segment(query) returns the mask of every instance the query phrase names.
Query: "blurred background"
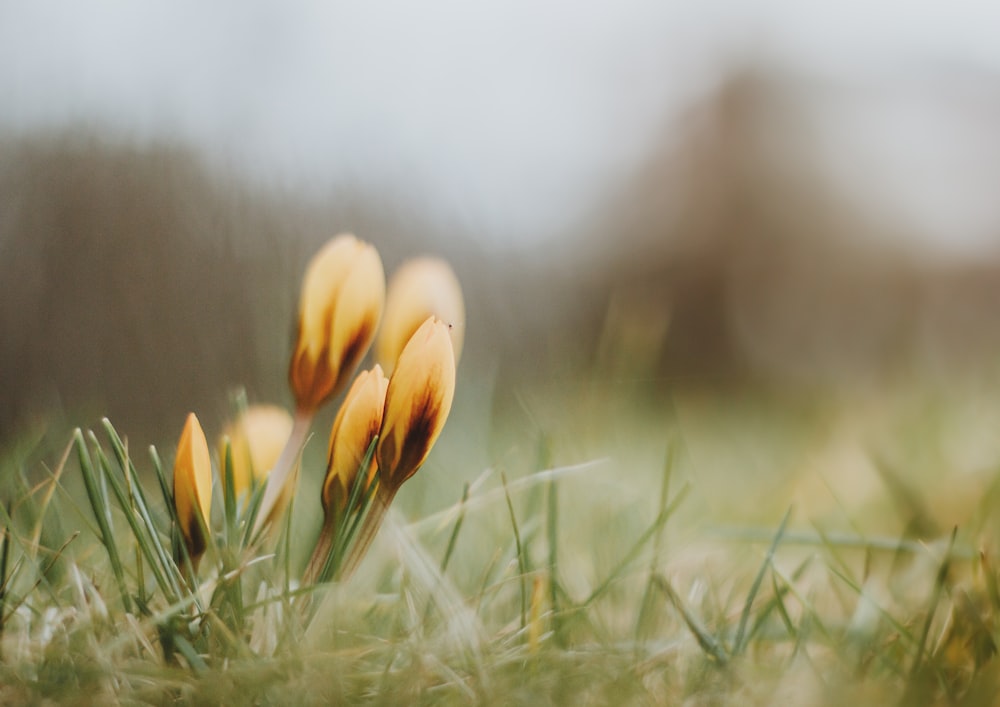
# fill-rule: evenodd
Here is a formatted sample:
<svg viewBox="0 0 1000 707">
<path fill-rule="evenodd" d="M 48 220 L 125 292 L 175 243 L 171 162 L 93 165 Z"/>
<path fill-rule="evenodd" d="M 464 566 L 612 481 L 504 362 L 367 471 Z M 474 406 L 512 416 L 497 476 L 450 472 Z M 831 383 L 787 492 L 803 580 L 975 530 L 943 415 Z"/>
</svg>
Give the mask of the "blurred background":
<svg viewBox="0 0 1000 707">
<path fill-rule="evenodd" d="M 755 414 L 738 403 L 747 388 L 783 396 L 782 430 L 810 420 L 818 390 L 826 398 L 919 380 L 971 392 L 1000 378 L 1000 5 L 851 1 L 817 6 L 785 0 L 691 2 L 320 3 L 252 2 L 5 1 L 0 7 L 0 434 L 9 440 L 41 425 L 93 425 L 106 414 L 137 444 L 171 444 L 191 408 L 214 435 L 228 414 L 228 391 L 244 385 L 251 401 L 290 403 L 285 380 L 299 280 L 308 257 L 330 236 L 349 229 L 380 248 L 388 272 L 412 254 L 434 253 L 450 259 L 466 291 L 468 320 L 454 434 L 441 442 L 461 449 L 464 476 L 558 431 L 567 410 L 591 412 L 587 422 L 571 426 L 580 459 L 591 453 L 579 432 L 606 428 L 623 403 L 660 435 L 665 420 L 722 405 L 744 422 Z M 986 431 L 996 411 L 976 403 L 967 417 Z"/>
</svg>

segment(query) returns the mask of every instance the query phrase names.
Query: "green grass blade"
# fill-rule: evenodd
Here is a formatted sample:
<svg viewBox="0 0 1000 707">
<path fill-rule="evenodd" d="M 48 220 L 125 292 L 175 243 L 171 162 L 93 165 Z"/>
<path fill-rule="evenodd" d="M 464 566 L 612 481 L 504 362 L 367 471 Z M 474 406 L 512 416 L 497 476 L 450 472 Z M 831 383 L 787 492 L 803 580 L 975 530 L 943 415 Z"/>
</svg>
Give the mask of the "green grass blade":
<svg viewBox="0 0 1000 707">
<path fill-rule="evenodd" d="M 204 675 L 208 670 L 208 666 L 189 641 L 178 633 L 171 636 L 174 646 L 177 650 L 186 660 L 194 672 L 198 675 Z"/>
<path fill-rule="evenodd" d="M 222 461 L 223 477 L 224 514 L 227 544 L 232 551 L 237 532 L 237 503 L 235 487 L 232 451 L 230 440 L 226 437 L 223 443 L 224 452 Z"/>
<path fill-rule="evenodd" d="M 39 571 L 34 582 L 18 601 L 12 605 L 9 613 L 14 613 L 19 609 L 39 586 L 47 585 L 45 578 L 49 571 L 59 560 L 68 546 L 80 535 L 80 531 L 75 531 L 63 543 L 58 549 L 54 551 L 48 550 L 51 554 L 49 558 Z M 58 605 L 58 601 L 54 594 L 51 594 L 54 604 Z"/>
<path fill-rule="evenodd" d="M 463 492 L 459 506 L 459 512 L 447 544 L 446 549 L 441 562 L 440 568 L 442 575 L 446 571 L 457 543 L 457 539 L 465 518 L 465 506 L 469 496 L 470 487 L 467 481 L 463 487 Z"/>
<path fill-rule="evenodd" d="M 775 552 L 785 531 L 792 510 L 790 506 L 783 518 L 751 587 L 742 611 L 733 647 L 733 655 L 740 655 L 745 647 L 744 639 L 753 603 L 759 590 L 767 569 L 771 566 Z"/>
<path fill-rule="evenodd" d="M 708 631 L 697 617 L 691 612 L 666 578 L 658 574 L 654 577 L 654 583 L 667 597 L 671 604 L 675 607 L 705 653 L 720 665 L 728 664 L 729 658 L 720 642 Z"/>
<path fill-rule="evenodd" d="M 168 526 L 165 538 L 161 536 L 160 525 L 155 519 L 142 483 L 126 447 L 110 422 L 105 418 L 103 422 L 110 438 L 121 470 L 130 482 L 128 487 L 132 495 L 132 501 L 139 513 L 148 531 L 148 535 L 162 564 L 165 573 L 178 597 L 183 594 L 181 587 L 185 584 L 183 574 L 174 559 L 172 543 L 173 523 Z M 171 502 L 166 504 L 168 517 L 174 519 L 175 511 Z M 212 536 L 203 522 L 204 537 L 209 542 Z M 172 547 L 165 547 L 163 542 L 169 542 Z"/>
<path fill-rule="evenodd" d="M 556 478 L 550 478 L 548 483 L 546 523 L 546 530 L 548 549 L 549 600 L 552 614 L 551 625 L 555 644 L 561 648 L 564 644 L 564 639 L 561 627 L 560 586 L 558 576 L 559 563 L 558 558 L 558 487 Z"/>
<path fill-rule="evenodd" d="M 464 522 L 466 505 L 471 487 L 467 481 L 463 486 L 463 493 L 459 504 L 458 513 L 456 520 L 449 537 L 440 565 L 440 576 L 443 577 L 451 560 L 458 536 Z M 425 626 L 430 616 L 431 611 L 435 603 L 432 597 L 429 598 L 424 611 L 423 620 Z"/>
<path fill-rule="evenodd" d="M 513 530 L 519 573 L 518 579 L 520 595 L 520 626 L 524 630 L 527 620 L 527 588 L 526 584 L 528 571 L 517 520 L 509 492 L 505 473 L 501 470 L 500 475 L 505 494 L 506 502 Z"/>
<path fill-rule="evenodd" d="M 586 608 L 603 595 L 641 552 L 650 539 L 659 531 L 685 499 L 690 489 L 689 485 L 685 484 L 672 501 L 659 515 L 635 542 L 622 559 L 596 589 L 580 604 L 578 608 Z"/>
<path fill-rule="evenodd" d="M 784 600 L 785 596 L 791 592 L 791 586 L 772 568 L 771 574 L 773 595 L 760 611 L 748 632 L 746 639 L 747 643 L 752 640 L 774 611 L 778 612 L 784 626 L 791 636 L 798 638 L 798 633 L 787 611 Z M 791 580 L 798 581 L 815 558 L 813 554 L 803 560 L 792 573 Z M 779 585 L 778 579 L 781 579 L 781 585 Z"/>
<path fill-rule="evenodd" d="M 87 495 L 100 531 L 100 539 L 108 555 L 114 577 L 117 584 L 124 608 L 128 612 L 132 611 L 131 599 L 125 583 L 124 570 L 111 527 L 110 522 L 110 508 L 106 498 L 102 494 L 99 487 L 96 473 L 81 430 L 77 428 L 74 432 L 73 439 L 77 449 L 77 453 Z"/>
<path fill-rule="evenodd" d="M 163 500 L 164 505 L 172 523 L 177 523 L 176 512 L 173 501 L 173 492 L 164 472 L 162 462 L 155 447 L 151 445 L 149 448 L 149 452 Z"/>
<path fill-rule="evenodd" d="M 927 642 L 933 620 L 945 588 L 952 560 L 951 551 L 954 545 L 958 530 L 956 525 L 951 532 L 949 544 L 937 572 L 928 610 L 917 645 L 916 654 L 910 674 L 911 679 L 915 679 L 922 665 Z"/>
<path fill-rule="evenodd" d="M 810 546 L 828 548 L 832 547 L 893 553 L 922 554 L 926 552 L 926 544 L 920 541 L 896 538 L 858 535 L 833 532 L 815 533 L 796 531 L 785 531 L 782 542 L 783 546 Z M 747 542 L 763 542 L 773 538 L 773 530 L 753 527 L 716 527 L 711 532 L 717 537 Z M 978 551 L 969 546 L 957 542 L 952 555 L 954 559 L 968 560 L 974 558 Z"/>
<path fill-rule="evenodd" d="M 149 449 L 150 456 L 156 475 L 158 483 L 169 520 L 168 534 L 170 545 L 170 551 L 169 556 L 174 560 L 173 564 L 177 570 L 177 580 L 181 586 L 187 586 L 187 578 L 195 578 L 195 573 L 186 544 L 181 536 L 171 485 L 167 480 L 163 467 L 162 461 L 155 447 L 151 445 Z M 197 607 L 201 610 L 200 600 Z"/>
<path fill-rule="evenodd" d="M 338 513 L 334 510 L 324 513 L 323 525 L 318 539 L 303 575 L 303 581 L 308 584 L 319 584 L 327 582 L 339 575 L 349 549 L 363 522 L 370 523 L 377 519 L 367 517 L 374 495 L 379 484 L 377 473 L 371 484 L 368 483 L 368 475 L 374 457 L 378 436 L 375 435 L 359 465 L 344 508 Z"/>
<path fill-rule="evenodd" d="M 895 618 L 893 615 L 878 603 L 871 599 L 871 604 L 902 638 L 904 638 L 911 644 L 915 646 L 918 644 L 918 640 L 906 626 Z M 827 565 L 828 570 L 836 577 L 840 579 L 860 597 L 864 594 L 864 589 L 848 576 L 835 567 Z"/>
<path fill-rule="evenodd" d="M 790 636 L 796 640 L 798 640 L 797 632 L 784 603 L 784 596 L 788 591 L 786 587 L 779 587 L 776 573 L 770 573 L 772 584 L 772 590 L 774 594 L 773 604 L 776 608 L 784 626 Z M 756 630 L 752 630 L 750 636 L 752 638 Z M 811 559 L 807 558 L 806 562 Z M 762 623 L 756 625 L 761 625 Z"/>
<path fill-rule="evenodd" d="M 254 531 L 258 514 L 260 510 L 263 498 L 266 491 L 267 483 L 266 478 L 263 483 L 256 485 L 250 495 L 247 506 L 244 519 L 244 531 L 242 539 L 241 547 L 246 548 L 250 546 L 254 536 Z"/>
<path fill-rule="evenodd" d="M 284 593 L 286 597 L 291 588 L 291 550 L 292 522 L 295 499 L 294 495 L 289 501 L 285 519 L 283 525 L 283 573 Z"/>
<path fill-rule="evenodd" d="M 125 445 L 110 422 L 106 417 L 102 422 L 111 441 L 113 450 L 122 473 L 128 482 L 127 486 L 131 493 L 138 509 L 152 536 L 159 539 L 158 525 L 153 516 L 153 511 L 138 474 Z M 169 557 L 169 553 L 164 552 L 164 557 Z"/>
<path fill-rule="evenodd" d="M 2 633 L 8 614 L 6 607 L 7 592 L 9 585 L 8 567 L 10 547 L 10 535 L 13 530 L 9 522 L 5 522 L 3 530 L 2 540 L 0 540 L 0 639 L 2 639 Z M 5 502 L 4 505 L 6 511 L 6 515 L 9 519 L 10 513 L 10 507 L 9 502 Z"/>
<path fill-rule="evenodd" d="M 657 571 L 657 565 L 662 555 L 662 548 L 664 540 L 663 524 L 653 537 L 653 548 L 650 560 L 649 574 L 640 603 L 636 621 L 634 634 L 637 646 L 642 639 L 643 627 L 648 625 L 648 615 L 653 605 L 653 577 Z M 676 443 L 671 441 L 668 445 L 663 471 L 660 493 L 657 509 L 657 517 L 662 516 L 666 510 L 669 499 L 670 484 L 675 464 Z"/>
<path fill-rule="evenodd" d="M 127 473 L 131 481 L 129 486 L 132 492 L 132 501 L 139 513 L 141 518 L 147 529 L 149 538 L 157 555 L 160 559 L 166 575 L 177 596 L 181 596 L 184 580 L 177 563 L 173 561 L 172 548 L 164 546 L 164 542 L 170 542 L 170 528 L 168 527 L 164 538 L 158 524 L 154 519 L 143 486 L 140 482 L 137 472 L 130 459 L 126 455 L 122 469 L 123 473 Z M 202 524 L 202 529 L 209 546 L 212 537 L 199 513 L 197 515 Z"/>
<path fill-rule="evenodd" d="M 92 447 L 101 469 L 129 525 L 135 539 L 144 556 L 149 564 L 158 585 L 170 602 L 176 601 L 180 591 L 168 580 L 163 569 L 164 562 L 154 547 L 159 548 L 158 543 L 150 540 L 148 536 L 148 530 L 123 487 L 122 482 L 112 470 L 110 462 L 104 453 L 94 435 L 90 433 Z"/>
</svg>

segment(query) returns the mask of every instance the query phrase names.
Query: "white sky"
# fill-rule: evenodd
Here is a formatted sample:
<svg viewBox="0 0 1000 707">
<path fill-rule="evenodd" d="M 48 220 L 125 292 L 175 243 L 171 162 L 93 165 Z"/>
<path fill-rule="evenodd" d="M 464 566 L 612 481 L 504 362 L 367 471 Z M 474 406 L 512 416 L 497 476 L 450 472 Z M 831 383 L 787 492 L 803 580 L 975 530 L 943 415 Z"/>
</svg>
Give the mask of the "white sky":
<svg viewBox="0 0 1000 707">
<path fill-rule="evenodd" d="M 751 51 L 806 77 L 867 82 L 944 66 L 1000 78 L 1000 2 L 816 2 L 769 0 L 565 2 L 437 0 L 421 2 L 322 2 L 259 0 L 144 2 L 137 0 L 0 0 L 0 128 L 24 133 L 38 128 L 86 126 L 124 137 L 181 139 L 222 163 L 266 181 L 321 191 L 342 182 L 393 191 L 447 216 L 483 226 L 484 237 L 515 242 L 570 227 L 593 198 L 635 169 L 672 114 L 707 91 L 732 60 Z M 992 244 L 999 219 L 993 182 L 1000 180 L 997 113 L 987 119 L 905 95 L 898 101 L 833 106 L 823 122 L 832 172 L 859 198 L 906 217 L 930 244 L 960 243 L 969 253 Z M 882 189 L 873 199 L 865 174 Z"/>
</svg>

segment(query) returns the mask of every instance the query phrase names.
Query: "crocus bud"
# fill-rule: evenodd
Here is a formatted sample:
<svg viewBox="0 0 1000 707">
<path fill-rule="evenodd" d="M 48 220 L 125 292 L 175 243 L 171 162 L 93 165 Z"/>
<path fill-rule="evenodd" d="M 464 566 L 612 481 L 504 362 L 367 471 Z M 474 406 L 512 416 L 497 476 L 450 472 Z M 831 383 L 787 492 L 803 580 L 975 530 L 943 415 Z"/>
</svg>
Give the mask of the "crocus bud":
<svg viewBox="0 0 1000 707">
<path fill-rule="evenodd" d="M 293 422 L 291 415 L 281 407 L 270 405 L 251 405 L 243 412 L 238 419 L 226 427 L 220 442 L 220 460 L 225 460 L 225 442 L 228 437 L 231 450 L 234 489 L 236 498 L 249 491 L 254 483 L 262 484 L 277 461 L 291 433 Z M 225 485 L 225 473 L 219 475 Z"/>
<path fill-rule="evenodd" d="M 453 400 L 455 385 L 455 358 L 447 324 L 430 316 L 417 330 L 401 352 L 387 389 L 385 407 L 376 454 L 380 481 L 391 494 L 422 466 L 445 423 Z"/>
<path fill-rule="evenodd" d="M 332 238 L 313 258 L 306 271 L 301 291 L 296 341 L 289 371 L 289 380 L 299 411 L 312 412 L 343 389 L 357 365 L 368 349 L 377 330 L 385 299 L 385 280 L 381 260 L 375 248 L 347 233 Z"/>
<path fill-rule="evenodd" d="M 386 371 L 391 373 L 400 354 L 412 335 L 430 315 L 448 324 L 456 362 L 460 359 L 464 336 L 465 312 L 461 287 L 453 271 L 447 262 L 438 258 L 422 257 L 406 261 L 392 276 L 389 282 L 384 316 L 376 344 L 376 358 Z"/>
<path fill-rule="evenodd" d="M 212 475 L 208 445 L 203 431 L 195 414 L 189 413 L 177 446 L 173 479 L 174 502 L 179 526 L 192 562 L 196 563 L 205 550 L 207 541 L 201 528 L 207 527 L 211 509 Z"/>
<path fill-rule="evenodd" d="M 360 372 L 348 392 L 332 426 L 329 444 L 327 472 L 322 492 L 323 505 L 326 513 L 340 513 L 345 510 L 361 464 L 370 445 L 381 425 L 388 381 L 380 366 L 376 364 L 371 370 Z M 377 466 L 373 459 L 368 474 L 368 485 L 374 479 Z"/>
</svg>

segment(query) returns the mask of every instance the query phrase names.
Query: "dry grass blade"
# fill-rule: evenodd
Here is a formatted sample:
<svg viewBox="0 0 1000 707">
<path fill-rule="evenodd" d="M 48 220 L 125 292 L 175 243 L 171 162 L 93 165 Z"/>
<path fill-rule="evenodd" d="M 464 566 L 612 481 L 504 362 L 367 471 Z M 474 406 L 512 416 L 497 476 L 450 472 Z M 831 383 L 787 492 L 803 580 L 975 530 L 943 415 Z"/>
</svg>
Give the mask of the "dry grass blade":
<svg viewBox="0 0 1000 707">
<path fill-rule="evenodd" d="M 917 644 L 916 654 L 910 674 L 912 679 L 916 677 L 922 665 L 928 638 L 933 620 L 947 583 L 948 575 L 952 560 L 951 552 L 957 535 L 957 526 L 951 533 L 949 544 L 937 571 L 928 609 Z"/>
<path fill-rule="evenodd" d="M 394 515 L 390 512 L 386 528 L 388 537 L 399 550 L 399 557 L 413 581 L 425 592 L 437 611 L 444 619 L 445 637 L 469 661 L 486 693 L 488 694 L 489 672 L 484 664 L 484 659 L 488 646 L 485 629 L 477 613 L 472 610 L 452 583 L 441 571 L 439 566 L 412 534 L 412 529 L 395 521 Z"/>
<path fill-rule="evenodd" d="M 55 469 L 50 475 L 50 478 L 46 481 L 47 489 L 40 503 L 37 517 L 31 543 L 36 546 L 40 544 L 45 522 L 46 514 L 50 507 L 53 496 L 65 469 L 69 457 L 72 452 L 75 442 L 71 440 L 65 447 L 63 452 Z"/>
<path fill-rule="evenodd" d="M 581 463 L 546 469 L 512 481 L 508 485 L 507 493 L 513 496 L 542 484 L 548 484 L 556 480 L 594 472 L 608 464 L 609 459 L 597 459 Z M 504 489 L 500 487 L 491 491 L 471 496 L 466 505 L 466 512 L 475 512 L 503 502 L 506 495 Z M 437 526 L 455 517 L 460 510 L 462 504 L 456 503 L 451 506 L 435 513 L 427 515 L 411 524 L 414 530 L 421 530 Z"/>
</svg>

